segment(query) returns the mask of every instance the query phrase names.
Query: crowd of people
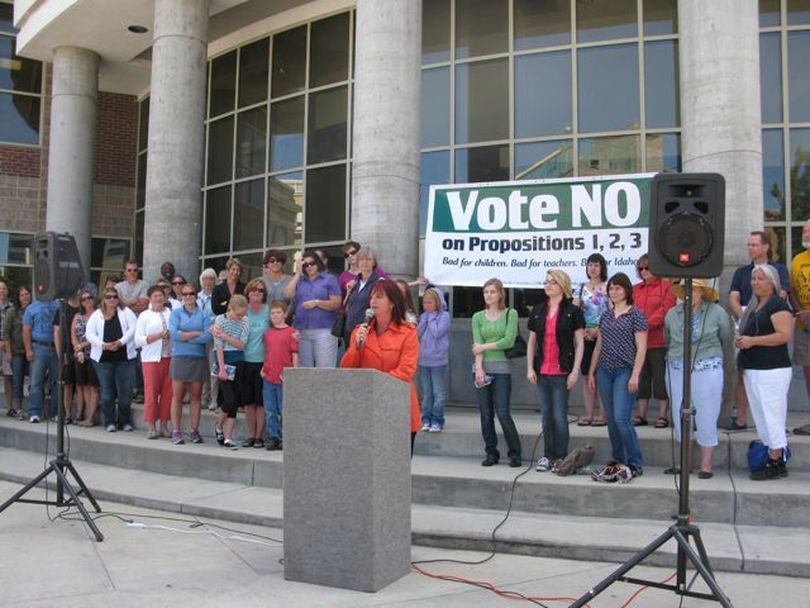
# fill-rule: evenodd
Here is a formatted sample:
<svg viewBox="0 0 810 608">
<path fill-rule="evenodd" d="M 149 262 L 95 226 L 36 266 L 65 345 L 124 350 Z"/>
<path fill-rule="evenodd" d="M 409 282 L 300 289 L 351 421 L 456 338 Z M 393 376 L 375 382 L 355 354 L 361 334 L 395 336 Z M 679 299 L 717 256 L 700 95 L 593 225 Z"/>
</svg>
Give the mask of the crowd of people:
<svg viewBox="0 0 810 608">
<path fill-rule="evenodd" d="M 417 432 L 440 433 L 444 428 L 448 389 L 451 322 L 443 290 L 421 278 L 413 283 L 393 279 L 379 266 L 375 251 L 351 240 L 343 247 L 346 269 L 339 276 L 328 271 L 323 251 L 306 251 L 295 256 L 292 275 L 284 272 L 288 254 L 275 248 L 265 252 L 262 276 L 244 283 L 242 263 L 230 258 L 221 276 L 206 268 L 195 285 L 165 262 L 160 279 L 150 286 L 139 278 L 137 261 L 127 260 L 122 281 L 106 283 L 98 296 L 93 284 L 84 285 L 65 303 L 66 320 L 61 323 L 59 302 L 32 300 L 30 289 L 21 285 L 12 296 L 0 281 L 0 358 L 8 415 L 35 423 L 57 414 L 57 379 L 61 368 L 65 422 L 90 427 L 101 421 L 107 432 L 133 431 L 131 401 L 142 394 L 147 439 L 169 437 L 174 444 L 203 443 L 200 425 L 202 407 L 217 411 L 216 442 L 228 448 L 283 449 L 283 377 L 288 367 L 373 367 L 411 384 L 411 448 Z M 485 467 L 500 463 L 495 416 L 503 432 L 509 466 L 518 467 L 524 462 L 520 437 L 511 414 L 512 358 L 526 356 L 526 381 L 535 386 L 542 417 L 544 448 L 534 468 L 541 472 L 553 470 L 569 452 L 568 395 L 579 383 L 585 403 L 579 426 L 607 426 L 613 457 L 595 476 L 614 476 L 621 468 L 629 479 L 643 474 L 644 460 L 635 427 L 648 425 L 649 400 L 657 400 L 656 428 L 673 427 L 680 442 L 684 337 L 683 284 L 652 275 L 647 254 L 636 261 L 637 283 L 622 272 L 608 276 L 608 261 L 598 252 L 587 258 L 586 279 L 575 291 L 568 273 L 549 269 L 542 284 L 546 296 L 529 313 L 527 343 L 519 336 L 519 311 L 509 307 L 502 282 L 495 277 L 483 284 L 484 309 L 472 315 L 472 379 L 478 400 Z M 700 478 L 712 478 L 726 357 L 736 350 L 736 411 L 728 429 L 746 429 L 748 410 L 770 455 L 766 466 L 753 479 L 777 479 L 787 475 L 785 421 L 792 362 L 787 349 L 795 334 L 794 361 L 804 369 L 808 393 L 810 385 L 810 222 L 803 228 L 804 251 L 795 257 L 791 269 L 769 262 L 770 242 L 765 231 L 752 232 L 747 242 L 751 263 L 736 270 L 728 298 L 729 316 L 711 282 L 694 278 L 691 296 L 692 391 Z M 238 412 L 245 412 L 246 437 L 239 443 L 233 434 Z M 411 286 L 423 287 L 420 311 L 412 302 Z M 183 408 L 188 403 L 190 430 L 183 429 Z M 24 401 L 23 382 L 30 375 L 29 399 Z M 799 434 L 810 434 L 808 425 L 794 430 Z"/>
</svg>

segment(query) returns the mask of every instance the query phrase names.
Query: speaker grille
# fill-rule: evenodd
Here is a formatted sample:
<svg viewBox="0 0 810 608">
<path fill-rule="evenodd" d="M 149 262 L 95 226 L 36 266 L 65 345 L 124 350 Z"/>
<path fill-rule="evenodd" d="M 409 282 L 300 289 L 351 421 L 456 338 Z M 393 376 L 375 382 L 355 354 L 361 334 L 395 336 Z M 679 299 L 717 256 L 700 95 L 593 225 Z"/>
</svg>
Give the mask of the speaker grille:
<svg viewBox="0 0 810 608">
<path fill-rule="evenodd" d="M 711 254 L 713 243 L 713 232 L 703 217 L 694 213 L 681 213 L 667 219 L 661 227 L 658 234 L 659 241 L 663 246 L 659 249 L 667 261 L 672 264 L 684 268 L 695 266 L 703 262 Z"/>
</svg>

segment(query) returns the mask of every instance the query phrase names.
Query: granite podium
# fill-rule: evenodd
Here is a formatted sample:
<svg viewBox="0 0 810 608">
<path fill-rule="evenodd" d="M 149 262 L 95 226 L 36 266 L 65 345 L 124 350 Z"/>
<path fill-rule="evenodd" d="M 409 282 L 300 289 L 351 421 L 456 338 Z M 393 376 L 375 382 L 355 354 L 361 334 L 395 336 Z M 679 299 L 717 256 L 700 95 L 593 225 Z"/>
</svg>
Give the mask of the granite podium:
<svg viewBox="0 0 810 608">
<path fill-rule="evenodd" d="M 380 371 L 365 369 L 321 369 L 300 368 L 284 370 L 284 571 L 286 579 L 374 593 L 408 573 L 411 557 L 410 386 Z"/>
</svg>

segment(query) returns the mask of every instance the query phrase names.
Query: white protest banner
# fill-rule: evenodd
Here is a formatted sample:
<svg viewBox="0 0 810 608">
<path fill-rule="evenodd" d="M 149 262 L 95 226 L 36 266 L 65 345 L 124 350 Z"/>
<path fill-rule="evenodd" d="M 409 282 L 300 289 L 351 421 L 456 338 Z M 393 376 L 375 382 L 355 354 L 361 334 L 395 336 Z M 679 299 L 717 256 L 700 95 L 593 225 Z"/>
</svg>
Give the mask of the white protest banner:
<svg viewBox="0 0 810 608">
<path fill-rule="evenodd" d="M 609 276 L 623 271 L 636 282 L 635 262 L 648 249 L 650 183 L 654 173 L 580 178 L 431 186 L 425 242 L 425 276 L 436 285 L 480 286 L 490 277 L 497 277 L 508 287 L 537 288 L 545 279 L 547 270 L 557 268 L 567 272 L 575 286 L 587 280 L 585 269 L 588 255 L 599 252 L 607 259 Z"/>
</svg>

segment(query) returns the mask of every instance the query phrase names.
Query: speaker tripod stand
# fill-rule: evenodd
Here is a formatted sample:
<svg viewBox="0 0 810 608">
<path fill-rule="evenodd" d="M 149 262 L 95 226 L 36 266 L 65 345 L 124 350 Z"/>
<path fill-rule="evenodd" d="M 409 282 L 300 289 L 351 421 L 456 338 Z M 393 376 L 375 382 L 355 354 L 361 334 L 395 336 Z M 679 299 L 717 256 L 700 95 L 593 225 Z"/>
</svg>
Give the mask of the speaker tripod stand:
<svg viewBox="0 0 810 608">
<path fill-rule="evenodd" d="M 58 392 L 57 400 L 58 404 L 56 443 L 56 456 L 43 471 L 31 480 L 20 490 L 0 506 L 0 513 L 16 502 L 21 503 L 46 505 L 60 508 L 76 507 L 98 542 L 103 541 L 104 537 L 80 499 L 81 495 L 85 495 L 97 513 L 101 513 L 101 508 L 65 452 L 64 445 L 65 434 L 64 415 L 64 389 L 62 353 L 55 353 L 59 359 L 57 388 Z M 56 500 L 23 498 L 30 491 L 52 474 L 56 477 Z M 66 333 L 66 300 L 60 297 L 60 334 L 64 340 Z M 72 476 L 78 486 L 78 490 L 72 486 L 68 474 Z"/>
<path fill-rule="evenodd" d="M 683 392 L 681 413 L 680 482 L 679 508 L 677 522 L 576 601 L 569 608 L 580 608 L 617 581 L 674 591 L 677 595 L 717 601 L 725 608 L 732 608 L 731 602 L 716 582 L 698 526 L 690 523 L 689 494 L 689 452 L 692 434 L 691 379 L 692 317 L 692 278 L 686 278 L 684 282 L 683 373 Z M 658 582 L 627 576 L 628 572 L 672 539 L 677 542 L 676 579 L 674 584 Z M 712 593 L 691 591 L 691 585 L 687 585 L 687 562 L 691 562 Z M 695 549 L 690 544 L 690 540 L 694 541 Z"/>
</svg>

